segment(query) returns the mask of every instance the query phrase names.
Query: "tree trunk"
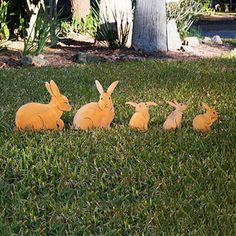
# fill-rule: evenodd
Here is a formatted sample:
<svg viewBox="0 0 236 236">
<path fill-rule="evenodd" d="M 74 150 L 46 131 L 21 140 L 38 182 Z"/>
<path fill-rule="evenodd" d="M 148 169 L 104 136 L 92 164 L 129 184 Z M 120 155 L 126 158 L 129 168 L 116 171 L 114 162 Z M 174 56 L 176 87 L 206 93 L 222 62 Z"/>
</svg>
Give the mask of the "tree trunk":
<svg viewBox="0 0 236 236">
<path fill-rule="evenodd" d="M 133 34 L 132 43 L 133 41 L 133 47 L 137 50 L 141 50 L 148 53 L 154 53 L 160 51 L 167 51 L 167 34 L 166 23 L 167 25 L 166 18 L 166 0 L 148 0 L 150 1 L 142 0 L 136 0 L 136 4 L 134 21 Z"/>
<path fill-rule="evenodd" d="M 89 14 L 90 6 L 90 0 L 70 0 L 71 4 L 72 19 L 73 18 L 77 18 L 75 17 L 83 18 L 87 15 Z"/>
</svg>

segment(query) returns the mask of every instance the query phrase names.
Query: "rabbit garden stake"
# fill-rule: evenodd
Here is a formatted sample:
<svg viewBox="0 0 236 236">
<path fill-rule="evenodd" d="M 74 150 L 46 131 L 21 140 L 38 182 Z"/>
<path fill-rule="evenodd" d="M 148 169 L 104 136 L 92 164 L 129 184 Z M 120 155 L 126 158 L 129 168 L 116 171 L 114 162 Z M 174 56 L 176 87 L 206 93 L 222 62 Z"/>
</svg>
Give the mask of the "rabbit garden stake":
<svg viewBox="0 0 236 236">
<path fill-rule="evenodd" d="M 206 113 L 199 115 L 196 116 L 193 120 L 193 129 L 197 131 L 202 133 L 206 133 L 210 131 L 211 129 L 211 125 L 216 121 L 218 117 L 217 113 L 215 109 L 209 107 L 206 103 L 202 102 L 202 107 L 205 108 L 206 112 Z"/>
<path fill-rule="evenodd" d="M 171 106 L 175 108 L 175 109 L 167 118 L 163 125 L 163 129 L 166 130 L 176 130 L 176 128 L 181 128 L 182 118 L 182 114 L 185 109 L 186 111 L 187 105 L 180 103 L 179 103 L 175 100 L 171 100 L 173 101 L 167 101 L 167 103 Z"/>
<path fill-rule="evenodd" d="M 95 82 L 98 92 L 99 90 L 100 96 L 100 100 L 97 102 L 92 102 L 85 105 L 80 108 L 75 115 L 73 121 L 73 128 L 76 129 L 86 130 L 94 128 L 102 128 L 106 129 L 109 128 L 115 114 L 115 112 L 111 98 L 111 96 L 113 92 L 119 81 L 114 82 L 108 87 L 107 92 L 104 92 L 104 90 L 102 86 L 98 80 L 96 80 Z"/>
<path fill-rule="evenodd" d="M 60 119 L 64 111 L 70 111 L 71 107 L 66 96 L 62 96 L 55 82 L 51 79 L 50 84 L 46 81 L 45 85 L 47 89 L 51 96 L 51 100 L 49 104 L 33 103 L 28 103 L 20 107 L 16 113 L 15 121 L 17 129 L 22 130 L 30 129 L 34 131 L 45 130 L 62 130 L 64 126 L 64 122 Z"/>
<path fill-rule="evenodd" d="M 148 130 L 148 124 L 150 117 L 149 112 L 149 108 L 150 106 L 154 106 L 158 105 L 154 102 L 144 102 L 138 103 L 130 102 L 126 102 L 126 104 L 130 105 L 134 107 L 135 107 L 135 112 L 131 118 L 129 122 L 129 126 L 142 132 L 144 132 Z"/>
</svg>

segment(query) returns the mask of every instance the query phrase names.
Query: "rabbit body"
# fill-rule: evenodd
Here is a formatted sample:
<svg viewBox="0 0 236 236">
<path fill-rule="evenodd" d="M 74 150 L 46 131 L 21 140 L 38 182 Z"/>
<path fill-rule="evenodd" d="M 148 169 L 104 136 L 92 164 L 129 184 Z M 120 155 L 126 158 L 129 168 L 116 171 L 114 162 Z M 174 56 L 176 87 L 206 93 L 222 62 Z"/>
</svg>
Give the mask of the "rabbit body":
<svg viewBox="0 0 236 236">
<path fill-rule="evenodd" d="M 46 86 L 49 92 L 52 96 L 51 100 L 49 104 L 33 103 L 28 103 L 20 107 L 16 113 L 15 121 L 17 129 L 21 130 L 25 130 L 30 129 L 34 131 L 45 130 L 62 130 L 64 126 L 64 122 L 60 119 L 63 113 L 63 111 L 67 111 L 71 110 L 71 106 L 70 106 L 66 97 L 60 94 L 59 90 L 54 81 L 51 80 L 50 84 L 46 82 Z"/>
<path fill-rule="evenodd" d="M 76 129 L 86 130 L 95 128 L 99 128 L 108 129 L 115 115 L 115 110 L 113 104 L 112 105 L 111 95 L 118 83 L 118 81 L 113 82 L 109 87 L 108 86 L 107 92 L 104 92 L 103 88 L 99 81 L 96 80 L 95 83 L 98 90 L 100 94 L 100 100 L 97 102 L 92 102 L 85 105 L 80 108 L 76 113 L 73 120 L 73 128 Z"/>
<path fill-rule="evenodd" d="M 148 114 L 148 110 L 146 113 L 135 112 L 131 118 L 129 122 L 129 126 L 132 128 L 137 129 L 140 131 L 147 131 L 148 129 L 148 124 L 150 117 L 149 112 Z"/>
<path fill-rule="evenodd" d="M 163 129 L 166 130 L 175 130 L 177 128 L 181 128 L 182 118 L 182 112 L 181 112 L 177 110 L 176 110 L 172 112 L 167 118 L 163 125 Z"/>
<path fill-rule="evenodd" d="M 187 106 L 181 103 L 179 103 L 175 100 L 171 101 L 172 102 L 167 101 L 168 104 L 175 108 L 175 109 L 167 118 L 163 125 L 163 129 L 166 130 L 176 130 L 177 128 L 181 128 L 182 120 L 182 114 L 185 109 L 186 111 Z"/>
<path fill-rule="evenodd" d="M 205 108 L 207 113 L 198 115 L 193 119 L 193 129 L 197 131 L 202 133 L 206 133 L 210 131 L 211 129 L 212 124 L 217 120 L 218 116 L 216 111 L 214 110 L 216 109 L 211 108 L 205 103 L 203 101 L 202 105 L 204 109 Z"/>
<path fill-rule="evenodd" d="M 142 102 L 137 104 L 138 103 L 131 102 L 127 102 L 125 103 L 134 107 L 135 107 L 135 112 L 132 116 L 129 122 L 129 126 L 134 129 L 136 129 L 142 132 L 144 132 L 148 130 L 148 124 L 150 119 L 149 110 L 149 106 L 156 106 L 157 104 L 153 102 L 145 102 L 147 103 Z"/>
<path fill-rule="evenodd" d="M 16 125 L 18 129 L 25 129 L 40 130 L 53 129 L 58 130 L 56 129 L 62 130 L 64 126 L 64 122 L 59 118 L 62 116 L 62 111 L 55 107 L 56 108 L 51 108 L 51 106 L 46 104 L 34 103 L 29 103 L 24 105 L 17 111 L 16 116 Z"/>
<path fill-rule="evenodd" d="M 96 101 L 83 106 L 79 109 L 75 115 L 73 122 L 74 128 L 76 129 L 81 128 L 79 129 L 85 130 L 95 128 L 102 128 L 106 129 L 109 128 L 112 121 L 115 115 L 115 111 L 113 105 L 111 109 L 101 109 Z"/>
</svg>

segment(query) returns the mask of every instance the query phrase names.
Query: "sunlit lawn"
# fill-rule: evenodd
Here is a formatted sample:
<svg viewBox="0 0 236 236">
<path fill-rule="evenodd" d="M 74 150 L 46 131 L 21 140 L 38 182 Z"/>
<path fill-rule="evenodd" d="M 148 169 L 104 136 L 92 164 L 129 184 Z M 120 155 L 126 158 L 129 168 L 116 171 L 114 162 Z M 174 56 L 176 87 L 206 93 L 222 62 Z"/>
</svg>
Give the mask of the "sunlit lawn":
<svg viewBox="0 0 236 236">
<path fill-rule="evenodd" d="M 153 235 L 236 235 L 236 104 L 235 100 L 236 72 L 234 60 L 202 60 L 204 61 L 178 62 L 157 61 L 111 64 L 86 65 L 70 68 L 33 68 L 0 70 L 0 206 L 0 235 Z M 42 132 L 38 133 L 28 132 L 22 133 L 14 131 L 14 117 L 16 111 L 21 105 L 30 101 L 48 102 L 50 97 L 43 83 L 51 79 L 55 80 L 63 94 L 68 96 L 74 110 L 63 115 L 66 126 L 62 132 Z M 70 128 L 74 114 L 81 105 L 91 101 L 97 101 L 99 96 L 94 83 L 96 78 L 107 88 L 112 81 L 121 80 L 113 94 L 113 100 L 116 110 L 116 116 L 109 131 L 95 130 L 87 132 L 73 131 Z M 151 118 L 148 133 L 139 133 L 128 128 L 128 121 L 134 111 L 124 103 L 128 101 L 155 101 L 159 105 L 150 111 Z M 201 107 L 202 100 L 215 107 L 219 114 L 219 121 L 214 124 L 212 132 L 204 136 L 194 132 L 191 127 L 194 116 L 205 111 Z M 172 110 L 164 101 L 175 98 L 189 106 L 183 117 L 182 131 L 164 133 L 161 128 L 165 119 Z"/>
</svg>

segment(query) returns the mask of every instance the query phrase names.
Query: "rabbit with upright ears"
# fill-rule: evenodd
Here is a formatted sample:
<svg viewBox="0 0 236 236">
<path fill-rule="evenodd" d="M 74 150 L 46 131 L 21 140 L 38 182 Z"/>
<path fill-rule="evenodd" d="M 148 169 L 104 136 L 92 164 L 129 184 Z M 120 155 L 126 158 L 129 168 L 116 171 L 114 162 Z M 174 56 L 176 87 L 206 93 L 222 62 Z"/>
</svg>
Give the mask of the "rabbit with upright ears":
<svg viewBox="0 0 236 236">
<path fill-rule="evenodd" d="M 113 92 L 119 81 L 116 81 L 111 84 L 108 88 L 106 92 L 104 90 L 102 86 L 98 80 L 94 81 L 98 90 L 100 94 L 100 98 L 98 102 L 92 102 L 85 105 L 80 108 L 75 115 L 73 121 L 73 128 L 76 129 L 86 130 L 96 128 L 101 128 L 108 129 L 114 117 L 115 113 L 114 107 L 112 101 L 111 96 Z"/>
<path fill-rule="evenodd" d="M 211 130 L 211 126 L 218 118 L 218 117 L 217 113 L 215 109 L 208 106 L 206 103 L 202 102 L 202 106 L 206 111 L 206 113 L 199 115 L 196 116 L 193 120 L 193 129 L 197 131 L 202 133 L 206 133 L 210 131 Z"/>
<path fill-rule="evenodd" d="M 144 132 L 148 130 L 148 123 L 150 118 L 149 111 L 149 107 L 152 106 L 156 106 L 158 105 L 154 102 L 143 102 L 139 103 L 131 102 L 126 102 L 125 104 L 133 106 L 135 108 L 135 112 L 131 118 L 129 122 L 129 126 L 134 129 L 136 129 L 139 131 Z"/>
<path fill-rule="evenodd" d="M 55 82 L 51 79 L 50 84 L 46 81 L 45 85 L 47 89 L 51 96 L 51 100 L 49 104 L 33 103 L 28 103 L 20 107 L 16 113 L 15 121 L 17 130 L 25 130 L 29 129 L 34 131 L 45 130 L 62 130 L 64 126 L 64 123 L 62 119 L 60 119 L 64 111 L 70 111 L 71 107 L 66 96 L 62 96 Z"/>
<path fill-rule="evenodd" d="M 183 104 L 184 103 L 179 103 L 175 100 L 171 100 L 173 101 L 166 101 L 169 105 L 175 108 L 175 109 L 167 118 L 163 125 L 163 129 L 166 130 L 176 130 L 177 128 L 181 128 L 182 119 L 182 115 L 183 111 L 187 109 L 187 105 Z"/>
</svg>

